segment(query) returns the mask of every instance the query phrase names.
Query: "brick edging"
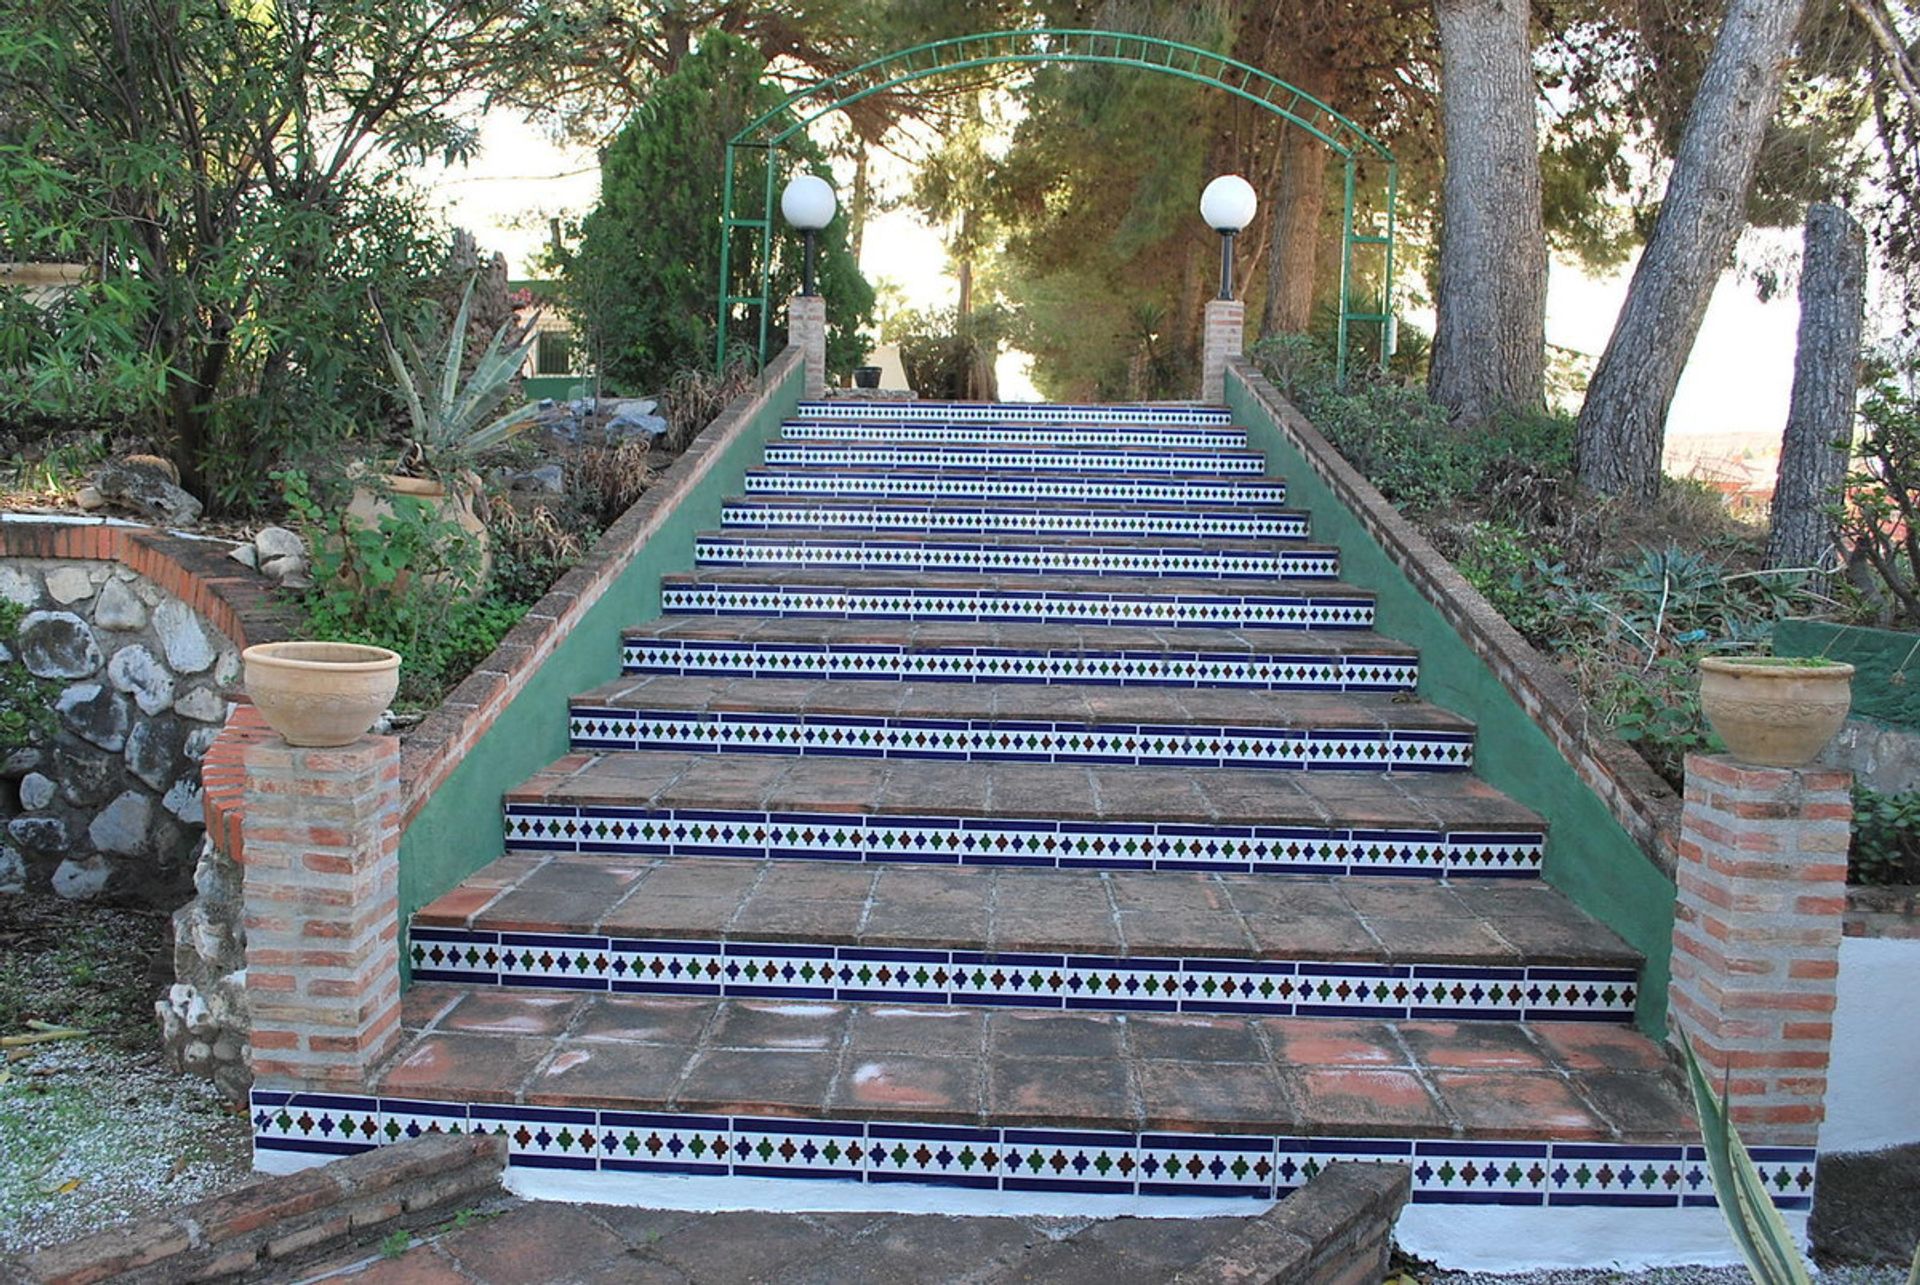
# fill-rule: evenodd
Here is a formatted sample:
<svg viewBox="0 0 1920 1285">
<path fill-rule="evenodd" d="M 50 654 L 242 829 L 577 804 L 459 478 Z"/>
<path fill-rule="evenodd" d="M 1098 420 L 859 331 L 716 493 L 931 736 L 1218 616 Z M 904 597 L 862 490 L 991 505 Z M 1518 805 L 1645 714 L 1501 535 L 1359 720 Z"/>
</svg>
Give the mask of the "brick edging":
<svg viewBox="0 0 1920 1285">
<path fill-rule="evenodd" d="M 1330 1285 L 1334 1282 L 1368 1282 L 1380 1280 L 1386 1270 L 1394 1221 L 1411 1196 L 1411 1169 L 1403 1164 L 1334 1162 L 1267 1212 L 1252 1220 L 1229 1242 L 1175 1276 L 1173 1285 L 1210 1285 L 1222 1281 L 1245 1282 L 1249 1285 Z"/>
<path fill-rule="evenodd" d="M 516 624 L 487 659 L 442 702 L 441 706 L 402 738 L 401 762 L 403 830 L 529 681 L 577 622 L 598 602 L 629 562 L 711 470 L 801 359 L 800 349 L 789 346 L 763 371 L 757 386 L 734 400 L 706 427 L 648 490 L 602 534 L 591 550 Z"/>
<path fill-rule="evenodd" d="M 413 1227 L 460 1204 L 498 1194 L 508 1145 L 502 1136 L 430 1135 L 287 1175 L 258 1178 L 234 1190 L 190 1204 L 171 1215 L 126 1223 L 83 1238 L 39 1250 L 12 1262 L 0 1258 L 0 1278 L 49 1284 L 84 1285 L 97 1281 L 166 1282 L 252 1275 L 312 1257 L 316 1252 L 347 1240 L 374 1237 L 390 1226 Z"/>
<path fill-rule="evenodd" d="M 1248 358 L 1234 358 L 1229 367 L 1331 490 L 1356 517 L 1417 590 L 1445 618 L 1632 837 L 1642 852 L 1670 879 L 1676 870 L 1681 799 L 1630 746 L 1610 738 L 1567 677 L 1521 636 L 1394 506 L 1320 434 L 1310 421 L 1261 375 Z"/>
</svg>

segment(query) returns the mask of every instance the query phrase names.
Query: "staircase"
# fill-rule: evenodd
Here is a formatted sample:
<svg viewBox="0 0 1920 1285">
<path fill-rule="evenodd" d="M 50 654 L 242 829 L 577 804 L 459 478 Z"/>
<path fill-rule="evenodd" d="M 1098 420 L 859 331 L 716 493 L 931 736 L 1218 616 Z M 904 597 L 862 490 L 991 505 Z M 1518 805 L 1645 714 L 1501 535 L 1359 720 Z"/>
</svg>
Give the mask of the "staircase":
<svg viewBox="0 0 1920 1285">
<path fill-rule="evenodd" d="M 1011 1196 L 1274 1199 L 1336 1159 L 1389 1159 L 1412 1166 L 1416 1204 L 1681 1206 L 1712 1202 L 1685 1099 L 1658 1045 L 1633 1029 L 1638 956 L 1539 879 L 1545 823 L 1473 774 L 1473 724 L 1420 698 L 1416 651 L 1373 630 L 1373 607 L 1222 408 L 804 403 L 697 546 L 694 568 L 663 581 L 661 618 L 626 631 L 622 676 L 572 698 L 570 752 L 505 799 L 507 853 L 419 912 L 410 924 L 406 1043 L 366 1098 L 255 1093 L 262 1149 L 338 1151 L 433 1128 L 502 1130 L 520 1172 L 564 1170 L 589 1199 L 661 1200 L 663 1174 L 707 1179 L 712 1204 L 780 1200 L 739 1184 L 774 1177 L 816 1202 L 825 1180 L 858 1185 L 863 1207 L 927 1208 L 926 1185 Z"/>
</svg>

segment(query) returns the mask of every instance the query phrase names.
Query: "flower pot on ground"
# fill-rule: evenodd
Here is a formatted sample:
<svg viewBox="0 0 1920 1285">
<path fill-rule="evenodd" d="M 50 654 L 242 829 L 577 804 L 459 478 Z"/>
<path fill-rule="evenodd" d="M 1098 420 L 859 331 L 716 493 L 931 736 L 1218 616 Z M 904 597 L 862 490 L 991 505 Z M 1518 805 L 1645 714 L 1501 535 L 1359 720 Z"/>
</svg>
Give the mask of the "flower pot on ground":
<svg viewBox="0 0 1920 1285">
<path fill-rule="evenodd" d="M 854 387 L 862 389 L 879 389 L 882 371 L 879 366 L 860 366 L 853 370 Z"/>
<path fill-rule="evenodd" d="M 1811 762 L 1841 728 L 1850 707 L 1853 665 L 1812 658 L 1778 657 L 1727 658 L 1710 657 L 1700 660 L 1700 698 L 1703 713 L 1732 756 L 1742 762 L 1761 766 L 1800 767 Z"/>
<path fill-rule="evenodd" d="M 467 591 L 485 584 L 491 567 L 490 538 L 488 529 L 475 508 L 482 495 L 482 479 L 470 470 L 456 476 L 451 486 L 438 480 L 390 474 L 376 476 L 361 470 L 355 477 L 354 488 L 343 518 L 348 524 L 369 531 L 380 531 L 383 519 L 394 517 L 393 499 L 404 496 L 424 504 L 438 522 L 450 523 L 471 540 L 478 555 L 471 559 L 472 571 L 463 574 L 441 571 L 428 571 L 422 578 L 430 583 Z M 393 588 L 397 591 L 405 590 L 407 575 L 403 572 Z"/>
<path fill-rule="evenodd" d="M 401 655 L 383 647 L 337 642 L 289 641 L 251 646 L 243 651 L 245 689 L 269 725 L 291 745 L 306 747 L 335 747 L 349 744 L 365 735 L 388 707 L 397 690 Z"/>
</svg>

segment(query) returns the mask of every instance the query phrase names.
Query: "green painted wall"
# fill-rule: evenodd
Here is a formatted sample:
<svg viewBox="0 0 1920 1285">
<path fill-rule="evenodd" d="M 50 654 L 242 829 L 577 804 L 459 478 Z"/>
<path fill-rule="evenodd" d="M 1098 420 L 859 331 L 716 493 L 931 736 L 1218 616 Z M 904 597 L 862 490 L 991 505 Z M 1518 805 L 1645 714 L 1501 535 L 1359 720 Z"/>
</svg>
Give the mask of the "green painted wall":
<svg viewBox="0 0 1920 1285">
<path fill-rule="evenodd" d="M 556 401 L 563 402 L 586 397 L 588 393 L 588 382 L 586 377 L 578 375 L 555 375 L 551 376 L 527 376 L 522 379 L 522 389 L 526 400 L 535 402 L 550 398 Z"/>
<path fill-rule="evenodd" d="M 1287 478 L 1289 504 L 1310 509 L 1315 540 L 1336 544 L 1342 553 L 1344 579 L 1376 593 L 1379 632 L 1417 646 L 1421 653 L 1420 694 L 1437 704 L 1476 720 L 1476 771 L 1483 779 L 1546 817 L 1551 827 L 1545 864 L 1545 878 L 1646 956 L 1636 1021 L 1648 1034 L 1663 1035 L 1676 888 L 1643 853 L 1548 738 L 1434 606 L 1412 584 L 1354 514 L 1343 506 L 1251 391 L 1230 370 L 1226 400 L 1254 446 L 1267 452 L 1268 472 Z"/>
<path fill-rule="evenodd" d="M 1853 664 L 1857 671 L 1852 680 L 1852 713 L 1909 730 L 1920 730 L 1920 634 L 1810 620 L 1789 619 L 1776 623 L 1773 639 L 1774 653 L 1783 656 L 1816 656 Z"/>
<path fill-rule="evenodd" d="M 503 853 L 502 795 L 568 751 L 568 698 L 619 675 L 621 630 L 660 615 L 660 576 L 692 569 L 695 533 L 717 526 L 721 501 L 740 490 L 745 469 L 759 460 L 762 448 L 799 400 L 804 372 L 796 361 L 779 381 L 759 413 L 649 539 L 423 807 L 402 836 L 399 850 L 401 924 L 415 911 Z"/>
</svg>

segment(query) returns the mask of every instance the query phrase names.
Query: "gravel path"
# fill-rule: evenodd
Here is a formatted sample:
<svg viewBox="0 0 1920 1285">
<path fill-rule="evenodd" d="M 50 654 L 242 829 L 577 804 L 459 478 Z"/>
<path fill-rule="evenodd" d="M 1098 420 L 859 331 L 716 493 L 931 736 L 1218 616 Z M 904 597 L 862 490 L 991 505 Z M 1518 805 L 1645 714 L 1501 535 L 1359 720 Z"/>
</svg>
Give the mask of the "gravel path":
<svg viewBox="0 0 1920 1285">
<path fill-rule="evenodd" d="M 1743 1267 L 1681 1267 L 1627 1271 L 1558 1269 L 1516 1274 L 1455 1273 L 1431 1277 L 1425 1285 L 1751 1285 L 1751 1277 Z M 1848 1267 L 1823 1270 L 1816 1278 L 1820 1285 L 1906 1285 L 1906 1272 L 1892 1267 Z"/>
</svg>

